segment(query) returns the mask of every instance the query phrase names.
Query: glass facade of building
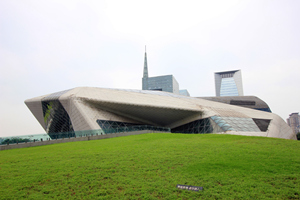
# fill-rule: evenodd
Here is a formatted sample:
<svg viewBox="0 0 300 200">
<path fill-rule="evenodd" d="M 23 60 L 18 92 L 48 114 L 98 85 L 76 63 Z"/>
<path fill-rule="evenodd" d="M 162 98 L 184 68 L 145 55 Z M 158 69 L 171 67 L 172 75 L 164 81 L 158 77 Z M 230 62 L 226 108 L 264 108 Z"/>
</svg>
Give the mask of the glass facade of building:
<svg viewBox="0 0 300 200">
<path fill-rule="evenodd" d="M 213 131 L 213 127 L 209 118 L 204 118 L 206 119 L 202 119 L 191 122 L 180 126 L 172 129 L 171 130 L 172 133 L 212 133 Z"/>
<path fill-rule="evenodd" d="M 211 117 L 198 120 L 188 123 L 172 129 L 171 130 L 172 133 L 216 133 L 229 131 L 250 132 L 257 132 L 266 131 L 270 122 L 270 120 L 257 119 L 248 118 L 232 117 L 227 117 L 213 116 Z"/>
<path fill-rule="evenodd" d="M 163 127 L 159 127 L 148 125 L 139 124 L 123 122 L 114 121 L 104 120 L 97 120 L 97 122 L 101 128 L 101 130 L 103 133 L 104 134 L 116 133 L 123 132 L 128 132 L 144 130 L 150 130 L 157 131 L 170 132 L 170 129 L 168 128 Z"/>
<path fill-rule="evenodd" d="M 59 101 L 44 101 L 46 102 L 42 102 L 44 118 L 44 121 L 46 125 L 46 128 L 47 132 L 61 132 L 70 131 L 73 129 L 72 126 L 70 119 L 67 113 Z"/>
<path fill-rule="evenodd" d="M 259 132 L 261 131 L 252 118 L 248 118 L 232 117 L 228 117 L 212 116 L 211 118 L 225 131 L 231 131 L 250 132 Z"/>
<path fill-rule="evenodd" d="M 215 73 L 215 82 L 216 92 L 216 96 L 243 96 L 243 89 L 242 84 L 241 71 L 239 70 L 234 70 L 236 71 L 219 72 Z"/>
<path fill-rule="evenodd" d="M 221 84 L 220 96 L 238 96 L 238 92 L 236 84 L 233 78 L 233 77 L 231 78 L 223 78 Z"/>
<path fill-rule="evenodd" d="M 164 91 L 176 94 L 179 94 L 179 85 L 175 78 L 174 79 L 173 75 L 168 75 L 164 76 L 150 77 L 147 79 L 147 90 L 151 90 Z"/>
<path fill-rule="evenodd" d="M 57 138 L 56 132 L 57 133 L 66 133 L 69 135 L 59 134 L 59 138 L 67 137 L 71 136 L 72 137 L 75 135 L 72 124 L 70 118 L 68 114 L 60 102 L 59 99 L 60 96 L 69 91 L 70 90 L 65 90 L 65 91 L 54 93 L 42 99 L 42 105 L 44 121 L 46 127 L 45 129 L 47 133 L 49 133 L 50 138 L 53 139 L 55 134 Z"/>
</svg>

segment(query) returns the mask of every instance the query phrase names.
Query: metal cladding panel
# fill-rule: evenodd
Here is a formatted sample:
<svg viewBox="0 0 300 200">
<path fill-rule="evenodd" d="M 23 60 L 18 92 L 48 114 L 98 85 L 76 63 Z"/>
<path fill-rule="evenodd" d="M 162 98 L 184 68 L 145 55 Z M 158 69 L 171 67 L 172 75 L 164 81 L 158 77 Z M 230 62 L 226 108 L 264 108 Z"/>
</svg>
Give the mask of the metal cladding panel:
<svg viewBox="0 0 300 200">
<path fill-rule="evenodd" d="M 97 120 L 119 121 L 124 122 L 133 123 L 137 123 L 137 121 L 135 121 L 129 118 L 116 114 L 112 112 L 109 112 L 102 107 L 96 102 L 88 102 L 81 98 L 79 99 L 74 99 L 74 101 L 72 101 L 72 109 L 70 113 L 73 126 L 75 131 L 88 130 L 100 129 L 98 122 L 97 124 Z"/>
<path fill-rule="evenodd" d="M 179 84 L 173 75 L 172 74 L 172 78 L 173 82 L 172 80 L 173 86 L 173 93 L 176 94 L 180 94 L 179 89 Z"/>
<path fill-rule="evenodd" d="M 282 118 L 275 114 L 273 114 L 273 119 L 270 124 L 268 130 L 268 137 L 283 138 L 288 139 L 292 139 L 297 140 L 296 136 L 293 132 L 292 130 Z"/>
<path fill-rule="evenodd" d="M 215 74 L 215 86 L 216 96 L 219 97 L 220 95 L 221 81 L 222 79 L 220 75 L 216 73 Z"/>
<path fill-rule="evenodd" d="M 196 98 L 203 99 L 204 99 L 217 102 L 224 103 L 232 105 L 240 106 L 255 109 L 270 109 L 266 102 L 265 102 L 261 99 L 255 96 L 225 96 L 223 97 L 198 97 Z M 237 104 L 240 103 L 240 105 Z"/>
<path fill-rule="evenodd" d="M 178 95 L 172 98 L 173 94 L 169 96 L 169 93 L 163 92 L 148 91 L 138 92 L 134 92 L 130 91 L 122 90 L 95 88 L 82 88 L 76 95 L 77 98 L 82 98 L 90 100 L 113 103 L 134 105 L 138 106 L 142 106 L 166 108 L 191 111 L 197 111 L 201 110 L 199 106 L 194 103 L 185 100 L 182 95 Z M 154 95 L 156 94 L 162 94 L 160 95 Z M 182 98 L 176 98 L 177 96 Z"/>
<path fill-rule="evenodd" d="M 43 95 L 45 96 L 42 96 L 26 100 L 25 103 L 26 105 L 34 116 L 38 121 L 44 129 L 44 130 L 46 129 L 46 125 L 44 121 L 44 117 L 43 112 L 41 100 L 43 98 L 48 95 Z"/>
<path fill-rule="evenodd" d="M 43 101 L 47 101 L 58 100 L 59 98 L 60 97 L 64 94 L 71 90 L 71 89 L 62 91 L 59 92 L 53 93 L 44 97 L 42 100 Z"/>
<path fill-rule="evenodd" d="M 59 96 L 59 100 L 62 105 L 68 114 L 70 114 L 71 108 L 71 102 L 74 97 L 74 92 L 76 92 L 76 90 L 75 89 L 71 89 L 64 92 L 64 93 Z"/>
<path fill-rule="evenodd" d="M 74 131 L 90 130 L 99 129 L 99 125 L 98 127 L 96 126 L 95 125 L 96 122 L 91 122 L 91 119 L 87 112 L 87 109 L 80 99 L 73 98 L 71 102 L 70 103 L 69 114 L 73 127 Z"/>
<path fill-rule="evenodd" d="M 103 120 L 121 122 L 136 124 L 139 124 L 140 121 L 138 120 L 134 120 L 130 118 L 126 117 L 124 113 L 119 114 L 112 112 L 107 111 L 107 109 L 106 109 L 100 105 L 99 105 L 96 103 L 90 102 L 92 103 L 85 102 L 88 108 L 88 112 L 90 117 L 92 120 L 92 121 Z"/>
<path fill-rule="evenodd" d="M 102 109 L 120 116 L 126 117 L 140 123 L 144 123 L 163 127 L 168 126 L 173 123 L 184 119 L 197 114 L 201 117 L 201 111 L 188 111 L 180 109 L 168 108 L 164 107 L 144 106 L 135 104 L 112 103 L 113 102 L 94 101 L 86 100 L 87 104 L 92 104 Z"/>
<path fill-rule="evenodd" d="M 150 91 L 143 92 L 139 91 L 121 90 L 113 89 L 91 88 L 80 88 L 80 91 L 76 94 L 76 98 L 82 98 L 89 101 L 94 101 L 106 103 L 111 105 L 115 104 L 119 104 L 146 107 L 150 109 L 154 107 L 161 109 L 175 109 L 181 111 L 202 112 L 207 117 L 215 115 L 230 114 L 230 116 L 247 116 L 253 118 L 262 118 L 263 115 L 267 119 L 272 119 L 270 113 L 268 113 L 251 109 L 210 101 L 207 100 L 194 98 L 162 92 Z M 220 113 L 222 109 L 224 112 Z"/>
<path fill-rule="evenodd" d="M 243 90 L 242 79 L 241 70 L 239 70 L 235 72 L 233 77 L 234 77 L 235 82 L 237 87 L 239 96 L 243 96 L 244 95 Z"/>
</svg>

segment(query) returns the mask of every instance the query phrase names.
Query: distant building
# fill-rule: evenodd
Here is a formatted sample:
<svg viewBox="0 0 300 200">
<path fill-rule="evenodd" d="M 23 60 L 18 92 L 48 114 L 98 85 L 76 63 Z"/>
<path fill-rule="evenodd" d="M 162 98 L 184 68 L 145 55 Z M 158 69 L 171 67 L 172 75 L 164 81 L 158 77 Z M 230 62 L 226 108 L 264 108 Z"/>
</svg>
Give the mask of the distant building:
<svg viewBox="0 0 300 200">
<path fill-rule="evenodd" d="M 151 90 L 168 92 L 181 95 L 190 96 L 188 91 L 186 90 L 179 90 L 179 85 L 177 81 L 173 75 L 168 75 L 152 77 L 149 77 L 148 73 L 147 56 L 146 51 L 145 53 L 144 64 L 144 68 L 142 82 L 142 90 Z"/>
<path fill-rule="evenodd" d="M 191 95 L 189 93 L 188 90 L 184 89 L 183 90 L 179 90 L 180 95 L 189 96 Z"/>
<path fill-rule="evenodd" d="M 216 96 L 243 96 L 243 90 L 242 81 L 241 70 L 234 70 L 232 71 L 216 72 L 215 75 L 215 82 Z"/>
<path fill-rule="evenodd" d="M 152 90 L 170 92 L 175 94 L 179 94 L 179 85 L 177 81 L 173 75 L 166 75 L 162 76 L 150 77 L 148 79 L 148 86 L 147 90 Z"/>
<path fill-rule="evenodd" d="M 255 96 L 225 96 L 223 97 L 197 97 L 199 98 L 217 102 L 233 105 L 249 108 L 253 109 L 267 112 L 271 112 L 271 110 L 267 104 L 266 102 L 265 102 L 261 99 Z"/>
<path fill-rule="evenodd" d="M 299 113 L 291 113 L 289 116 L 289 118 L 287 120 L 288 125 L 292 128 L 293 131 L 296 135 L 299 131 L 300 133 L 300 118 Z"/>
</svg>

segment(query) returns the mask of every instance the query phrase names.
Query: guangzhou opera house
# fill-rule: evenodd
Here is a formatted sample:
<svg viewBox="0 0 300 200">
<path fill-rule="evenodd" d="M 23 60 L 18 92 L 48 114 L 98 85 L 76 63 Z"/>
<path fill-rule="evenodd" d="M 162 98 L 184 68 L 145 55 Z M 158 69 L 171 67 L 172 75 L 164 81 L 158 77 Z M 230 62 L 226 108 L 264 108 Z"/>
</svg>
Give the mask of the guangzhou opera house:
<svg viewBox="0 0 300 200">
<path fill-rule="evenodd" d="M 158 130 L 175 133 L 188 133 L 192 134 L 203 133 L 209 133 L 230 134 L 252 136 L 260 136 L 291 139 L 296 139 L 295 135 L 291 129 L 282 118 L 275 114 L 234 105 L 222 103 L 205 99 L 189 97 L 161 91 L 111 89 L 88 87 L 79 87 L 76 88 L 42 96 L 26 100 L 25 103 L 35 117 L 52 139 L 59 133 L 71 133 L 76 137 L 80 132 L 90 130 L 97 134 L 102 135 L 110 133 L 123 131 L 130 132 L 138 129 Z"/>
</svg>

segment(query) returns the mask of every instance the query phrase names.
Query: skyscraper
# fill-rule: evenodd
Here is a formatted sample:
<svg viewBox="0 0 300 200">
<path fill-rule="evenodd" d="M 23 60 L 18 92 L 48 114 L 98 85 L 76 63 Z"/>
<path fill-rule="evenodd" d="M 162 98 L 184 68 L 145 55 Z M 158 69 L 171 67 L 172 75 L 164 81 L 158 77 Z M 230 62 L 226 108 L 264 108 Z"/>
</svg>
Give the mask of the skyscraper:
<svg viewBox="0 0 300 200">
<path fill-rule="evenodd" d="M 215 82 L 216 96 L 243 96 L 243 90 L 242 81 L 241 70 L 232 70 L 234 71 L 216 72 L 215 75 Z"/>
</svg>

